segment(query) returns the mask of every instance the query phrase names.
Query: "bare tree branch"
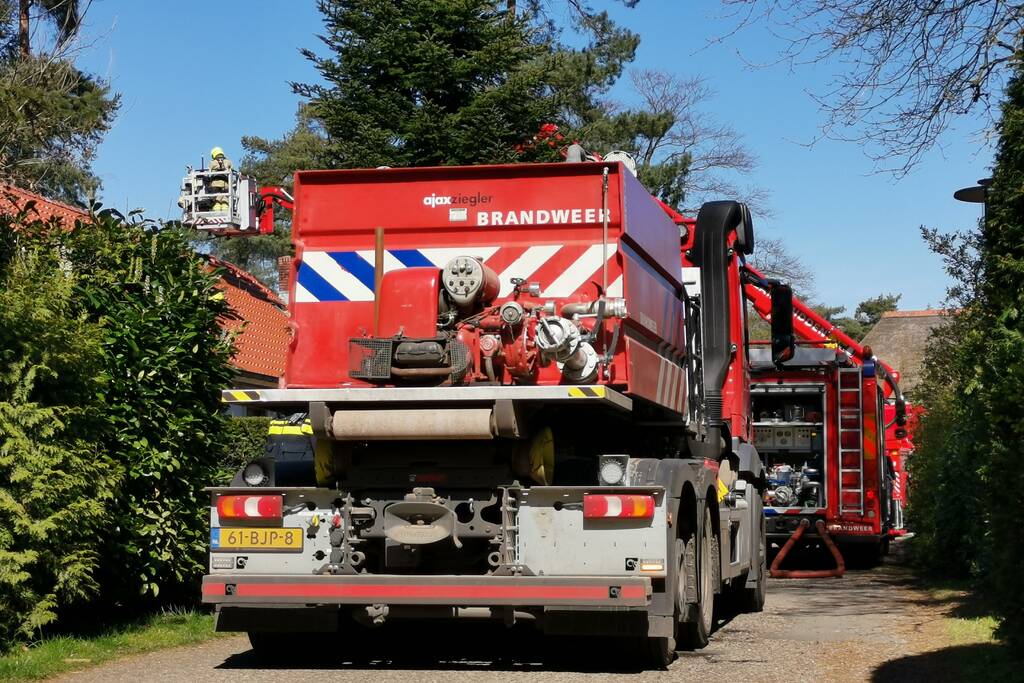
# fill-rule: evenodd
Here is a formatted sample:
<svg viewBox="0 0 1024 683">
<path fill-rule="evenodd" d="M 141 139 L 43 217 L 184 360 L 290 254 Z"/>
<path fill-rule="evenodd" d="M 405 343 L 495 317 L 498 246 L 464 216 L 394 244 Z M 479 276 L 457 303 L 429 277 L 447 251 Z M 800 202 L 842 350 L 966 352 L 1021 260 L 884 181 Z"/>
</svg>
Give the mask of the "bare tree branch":
<svg viewBox="0 0 1024 683">
<path fill-rule="evenodd" d="M 772 238 L 758 237 L 755 252 L 750 258 L 753 265 L 763 274 L 767 277 L 777 279 L 791 284 L 795 292 L 804 300 L 813 300 L 815 292 L 815 277 L 812 269 L 797 256 L 792 253 L 780 238 Z"/>
<path fill-rule="evenodd" d="M 646 111 L 670 114 L 675 122 L 663 137 L 647 141 L 646 149 L 636 150 L 642 164 L 656 159 L 686 157 L 689 161 L 685 183 L 685 211 L 695 212 L 703 202 L 713 199 L 733 198 L 745 201 L 755 213 L 764 216 L 772 214 L 767 204 L 768 193 L 764 188 L 743 186 L 739 177 L 754 171 L 758 160 L 743 143 L 742 135 L 729 125 L 718 122 L 703 108 L 715 93 L 703 77 L 682 77 L 658 70 L 635 70 L 629 75 Z"/>
<path fill-rule="evenodd" d="M 866 152 L 880 168 L 902 176 L 914 166 L 958 117 L 971 113 L 980 116 L 989 130 L 1010 66 L 1021 53 L 1024 3 L 1001 0 L 723 0 L 736 23 L 730 37 L 749 25 L 766 23 L 787 43 L 781 56 L 792 64 L 823 63 L 838 65 L 838 73 L 824 91 L 811 94 L 826 116 L 821 136 L 866 144 Z"/>
</svg>

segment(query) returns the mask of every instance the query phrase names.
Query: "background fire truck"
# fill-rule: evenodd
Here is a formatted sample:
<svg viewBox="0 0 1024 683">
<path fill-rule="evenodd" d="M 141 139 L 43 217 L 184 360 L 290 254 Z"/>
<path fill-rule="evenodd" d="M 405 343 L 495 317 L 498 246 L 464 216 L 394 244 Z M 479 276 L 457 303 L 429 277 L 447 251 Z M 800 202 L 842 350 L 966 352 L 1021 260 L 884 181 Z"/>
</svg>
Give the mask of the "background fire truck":
<svg viewBox="0 0 1024 683">
<path fill-rule="evenodd" d="M 799 339 L 794 356 L 778 367 L 765 347 L 755 346 L 751 354 L 753 374 L 751 394 L 755 426 L 755 443 L 765 460 L 767 476 L 765 502 L 769 541 L 781 545 L 803 526 L 805 539 L 820 543 L 827 534 L 837 541 L 845 560 L 869 565 L 887 550 L 890 537 L 904 532 L 903 508 L 906 498 L 905 459 L 910 447 L 906 429 L 906 405 L 898 386 L 898 374 L 875 357 L 870 348 L 861 345 L 795 298 L 793 326 Z M 745 267 L 745 288 L 756 312 L 767 320 L 771 320 L 771 303 L 766 282 L 756 268 Z M 773 562 L 773 575 L 787 575 Z M 838 561 L 837 573 L 841 574 L 844 561 Z M 823 520 L 825 534 L 815 524 Z"/>
<path fill-rule="evenodd" d="M 702 648 L 711 632 L 716 601 L 731 598 L 750 611 L 763 608 L 766 573 L 761 459 L 753 446 L 740 259 L 755 247 L 750 214 L 741 203 L 707 203 L 683 236 L 684 268 L 677 257 L 681 232 L 622 162 L 595 163 L 299 172 L 296 176 L 293 225 L 295 257 L 290 286 L 292 340 L 282 389 L 226 391 L 224 400 L 309 416 L 314 456 L 297 461 L 265 457 L 242 468 L 230 486 L 211 489 L 211 555 L 202 598 L 216 607 L 216 629 L 246 631 L 258 652 L 302 650 L 312 632 L 337 633 L 404 618 L 534 619 L 546 633 L 615 636 L 656 667 L 670 662 L 676 647 Z M 273 198 L 254 191 L 248 214 L 190 216 L 185 196 L 185 223 L 228 234 L 252 234 Z M 791 318 L 775 316 L 776 357 L 791 354 Z M 183 186 L 189 194 L 204 186 L 193 170 Z M 788 290 L 778 287 L 775 302 L 783 310 Z"/>
</svg>

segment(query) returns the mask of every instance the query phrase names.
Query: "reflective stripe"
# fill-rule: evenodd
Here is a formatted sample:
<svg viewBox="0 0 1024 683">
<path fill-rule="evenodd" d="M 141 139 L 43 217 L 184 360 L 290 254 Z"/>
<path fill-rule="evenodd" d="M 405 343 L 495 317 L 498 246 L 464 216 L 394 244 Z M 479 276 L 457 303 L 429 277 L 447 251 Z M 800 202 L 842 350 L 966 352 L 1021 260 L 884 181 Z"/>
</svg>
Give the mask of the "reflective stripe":
<svg viewBox="0 0 1024 683">
<path fill-rule="evenodd" d="M 300 425 L 291 423 L 271 422 L 268 431 L 268 435 L 312 435 L 313 433 L 311 425 L 308 420 Z"/>
<path fill-rule="evenodd" d="M 407 267 L 443 266 L 454 257 L 465 255 L 480 258 L 497 272 L 500 282 L 499 297 L 511 295 L 513 278 L 539 280 L 544 290 L 543 296 L 562 298 L 573 294 L 602 271 L 604 250 L 600 244 L 544 245 L 502 247 L 496 246 L 434 247 L 416 249 L 384 250 L 384 272 Z M 339 301 L 373 301 L 375 252 L 363 249 L 351 251 L 305 251 L 301 256 L 294 288 L 295 303 L 309 303 Z M 617 245 L 610 243 L 607 248 L 610 284 L 609 295 L 621 296 L 622 284 L 621 271 L 616 261 Z"/>
</svg>

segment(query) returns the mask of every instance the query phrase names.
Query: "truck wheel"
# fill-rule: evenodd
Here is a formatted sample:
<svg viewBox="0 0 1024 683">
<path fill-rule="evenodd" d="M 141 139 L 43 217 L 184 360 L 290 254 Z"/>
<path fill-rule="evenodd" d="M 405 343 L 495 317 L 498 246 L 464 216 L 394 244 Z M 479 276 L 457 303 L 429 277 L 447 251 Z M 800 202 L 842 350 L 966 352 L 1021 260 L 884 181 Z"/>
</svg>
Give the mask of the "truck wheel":
<svg viewBox="0 0 1024 683">
<path fill-rule="evenodd" d="M 652 668 L 664 670 L 674 661 L 675 657 L 676 642 L 675 638 L 663 637 L 649 637 L 644 639 L 642 646 L 643 650 L 642 657 Z"/>
<path fill-rule="evenodd" d="M 751 511 L 754 516 L 752 528 L 757 528 L 756 539 L 753 543 L 753 552 L 750 572 L 757 571 L 756 587 L 750 588 L 743 586 L 739 595 L 739 608 L 744 612 L 759 612 L 763 611 L 766 595 L 767 557 L 766 524 L 763 512 L 763 505 L 759 494 L 752 498 Z"/>
<path fill-rule="evenodd" d="M 680 646 L 689 649 L 699 649 L 705 647 L 708 643 L 713 624 L 715 594 L 713 580 L 715 574 L 712 563 L 716 559 L 713 555 L 713 524 L 710 509 L 705 506 L 701 525 L 698 530 L 699 536 L 693 534 L 686 540 L 683 561 L 683 565 L 680 569 L 679 596 L 681 604 L 685 604 L 685 568 L 687 562 L 695 562 L 696 572 L 697 603 L 690 613 L 693 619 L 680 622 L 677 639 Z"/>
</svg>

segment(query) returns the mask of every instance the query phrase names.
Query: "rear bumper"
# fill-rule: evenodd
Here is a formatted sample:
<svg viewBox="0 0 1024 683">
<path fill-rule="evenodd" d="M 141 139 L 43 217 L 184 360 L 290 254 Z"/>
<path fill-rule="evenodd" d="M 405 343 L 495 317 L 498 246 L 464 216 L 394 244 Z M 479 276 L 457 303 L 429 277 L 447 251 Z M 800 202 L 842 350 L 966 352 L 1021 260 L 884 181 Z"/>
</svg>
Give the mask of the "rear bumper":
<svg viewBox="0 0 1024 683">
<path fill-rule="evenodd" d="M 431 576 L 379 576 L 207 575 L 202 581 L 202 602 L 225 606 L 262 605 L 368 605 L 373 604 L 408 605 L 549 607 L 594 606 L 647 607 L 653 598 L 651 580 L 646 577 L 501 577 Z"/>
</svg>

